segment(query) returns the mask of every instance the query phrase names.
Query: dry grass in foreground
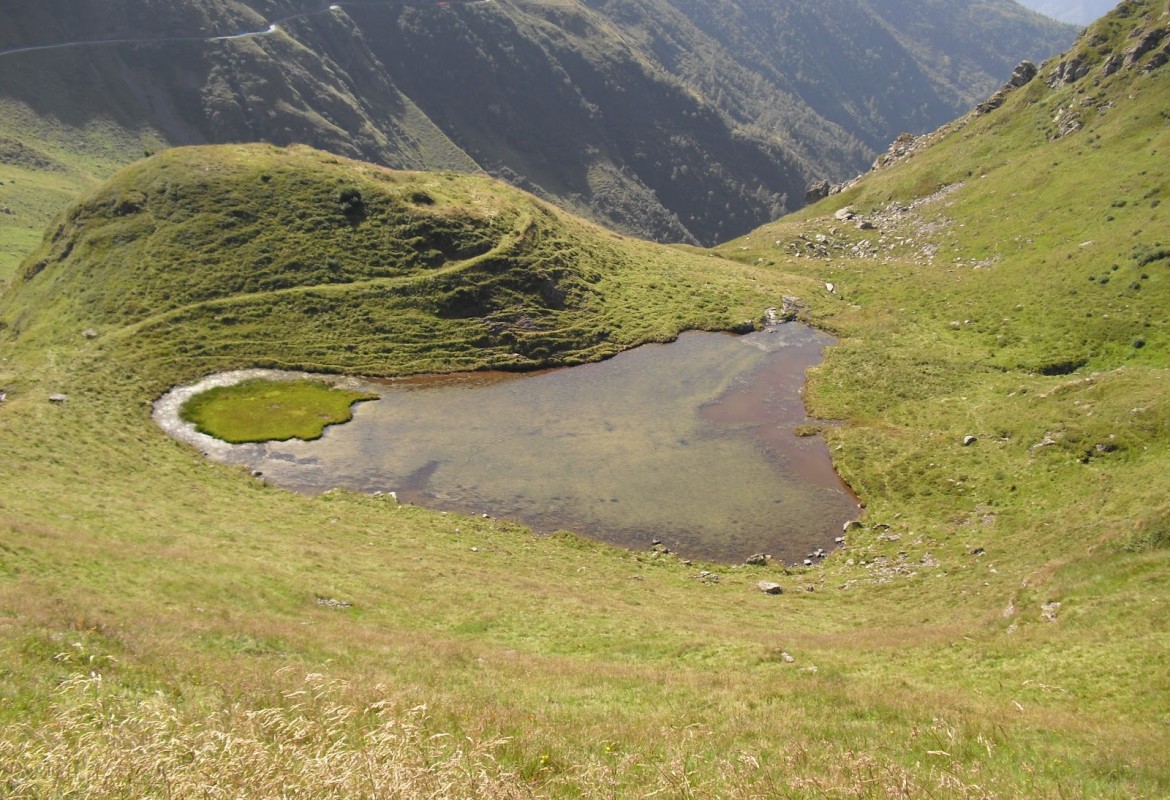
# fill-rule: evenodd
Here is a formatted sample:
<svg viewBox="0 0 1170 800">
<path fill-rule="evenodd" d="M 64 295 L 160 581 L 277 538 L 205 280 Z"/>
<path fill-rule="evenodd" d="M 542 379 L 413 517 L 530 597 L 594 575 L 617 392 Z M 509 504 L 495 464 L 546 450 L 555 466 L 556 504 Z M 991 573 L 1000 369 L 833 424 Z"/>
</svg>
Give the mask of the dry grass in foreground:
<svg viewBox="0 0 1170 800">
<path fill-rule="evenodd" d="M 0 785 L 10 800 L 55 797 L 118 798 L 297 798 L 504 798 L 559 797 L 913 798 L 920 797 L 988 798 L 994 795 L 947 768 L 932 770 L 926 783 L 903 768 L 864 754 L 796 745 L 787 752 L 782 769 L 766 768 L 747 753 L 720 762 L 718 777 L 701 779 L 682 757 L 666 763 L 644 761 L 635 754 L 610 752 L 588 764 L 564 765 L 542 757 L 534 774 L 505 766 L 513 750 L 508 739 L 487 737 L 476 740 L 431 732 L 425 705 L 401 710 L 392 700 L 355 705 L 349 685 L 317 673 L 305 676 L 302 689 L 282 692 L 279 705 L 256 709 L 233 705 L 198 716 L 181 710 L 159 696 L 134 701 L 113 694 L 96 673 L 76 675 L 60 687 L 52 713 L 41 725 L 12 725 L 0 735 Z"/>
</svg>

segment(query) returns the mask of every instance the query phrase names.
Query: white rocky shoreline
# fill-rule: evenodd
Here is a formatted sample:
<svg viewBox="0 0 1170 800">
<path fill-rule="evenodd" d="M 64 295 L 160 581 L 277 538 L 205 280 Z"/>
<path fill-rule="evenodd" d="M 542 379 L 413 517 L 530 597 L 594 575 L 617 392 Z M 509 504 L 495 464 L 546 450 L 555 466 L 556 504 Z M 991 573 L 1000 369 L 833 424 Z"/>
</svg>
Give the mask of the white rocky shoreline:
<svg viewBox="0 0 1170 800">
<path fill-rule="evenodd" d="M 218 373 L 208 376 L 193 384 L 174 387 L 153 403 L 152 418 L 168 435 L 199 450 L 204 455 L 219 462 L 237 464 L 256 462 L 267 452 L 265 443 L 231 444 L 198 431 L 193 423 L 185 421 L 180 414 L 181 407 L 192 397 L 210 389 L 231 386 L 252 379 L 279 380 L 309 380 L 324 381 L 336 386 L 344 386 L 358 381 L 349 377 L 283 370 L 252 368 Z"/>
</svg>

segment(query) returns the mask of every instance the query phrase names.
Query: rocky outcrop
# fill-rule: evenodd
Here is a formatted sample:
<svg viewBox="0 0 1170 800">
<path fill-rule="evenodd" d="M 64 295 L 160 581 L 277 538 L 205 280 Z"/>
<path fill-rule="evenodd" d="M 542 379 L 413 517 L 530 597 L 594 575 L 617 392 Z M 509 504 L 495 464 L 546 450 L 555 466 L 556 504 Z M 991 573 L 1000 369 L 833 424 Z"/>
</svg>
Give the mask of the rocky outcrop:
<svg viewBox="0 0 1170 800">
<path fill-rule="evenodd" d="M 1060 86 L 1072 84 L 1088 75 L 1090 66 L 1086 60 L 1080 57 L 1074 57 L 1067 60 L 1060 61 L 1048 79 L 1048 88 L 1056 88 Z"/>
<path fill-rule="evenodd" d="M 832 191 L 832 184 L 826 179 L 821 179 L 811 184 L 806 191 L 805 196 L 805 203 L 810 205 L 829 196 Z"/>
<path fill-rule="evenodd" d="M 1032 62 L 1025 60 L 1017 65 L 1007 83 L 989 98 L 975 108 L 978 114 L 985 114 L 1001 106 L 1011 92 L 1028 84 L 1037 76 L 1038 68 Z"/>
<path fill-rule="evenodd" d="M 1159 28 L 1145 32 L 1141 35 L 1137 44 L 1127 50 L 1124 54 L 1124 65 L 1131 67 L 1137 65 L 1141 58 L 1156 48 L 1167 37 L 1167 29 Z M 1165 63 L 1166 54 L 1165 47 L 1161 54 L 1162 58 L 1160 63 Z"/>
<path fill-rule="evenodd" d="M 1170 62 L 1170 30 L 1164 27 L 1148 28 L 1139 26 L 1130 33 L 1129 38 L 1135 42 L 1123 50 L 1119 47 L 1101 62 L 1095 73 L 1098 79 L 1106 78 L 1126 69 L 1137 69 L 1143 72 L 1151 72 Z M 1088 52 L 1082 51 L 1059 61 L 1048 77 L 1047 85 L 1054 89 L 1073 84 L 1094 73 L 1094 60 Z M 1086 40 L 1090 47 L 1107 46 L 1108 37 L 1100 33 Z"/>
</svg>

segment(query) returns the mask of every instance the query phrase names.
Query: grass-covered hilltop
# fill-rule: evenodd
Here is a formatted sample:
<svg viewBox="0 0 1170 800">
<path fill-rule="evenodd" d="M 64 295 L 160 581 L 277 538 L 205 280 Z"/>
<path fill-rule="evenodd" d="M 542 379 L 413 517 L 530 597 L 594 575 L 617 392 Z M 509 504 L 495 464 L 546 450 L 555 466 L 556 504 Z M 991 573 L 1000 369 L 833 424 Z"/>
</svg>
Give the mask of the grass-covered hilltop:
<svg viewBox="0 0 1170 800">
<path fill-rule="evenodd" d="M 1170 795 L 1170 610 L 1170 322 L 1170 172 L 1170 12 L 1164 2 L 1124 2 L 1036 75 L 933 135 L 896 143 L 881 167 L 815 206 L 711 251 L 658 246 L 618 236 L 484 177 L 392 172 L 306 149 L 245 145 L 169 150 L 132 165 L 60 214 L 0 301 L 0 793 L 7 797 L 578 797 L 1155 798 Z M 838 469 L 867 506 L 842 548 L 813 569 L 699 564 L 610 548 L 569 533 L 544 537 L 500 520 L 461 517 L 343 491 L 308 498 L 278 489 L 170 439 L 150 421 L 151 402 L 170 387 L 224 369 L 262 365 L 366 375 L 579 363 L 692 328 L 737 329 L 788 296 L 800 297 L 808 320 L 841 338 L 810 376 L 805 398 L 816 415 L 842 421 L 825 432 Z M 758 591 L 761 579 L 783 584 L 779 597 Z"/>
<path fill-rule="evenodd" d="M 528 368 L 601 358 L 643 341 L 665 339 L 692 327 L 728 327 L 760 314 L 770 295 L 760 284 L 770 274 L 755 267 L 721 266 L 708 254 L 689 255 L 612 235 L 491 179 L 455 174 L 400 173 L 301 148 L 244 145 L 170 150 L 130 167 L 66 212 L 20 270 L 0 312 L 9 335 L 21 342 L 74 344 L 87 330 L 102 361 L 129 359 L 154 392 L 180 380 L 229 366 L 272 366 L 376 375 L 491 367 Z"/>
</svg>

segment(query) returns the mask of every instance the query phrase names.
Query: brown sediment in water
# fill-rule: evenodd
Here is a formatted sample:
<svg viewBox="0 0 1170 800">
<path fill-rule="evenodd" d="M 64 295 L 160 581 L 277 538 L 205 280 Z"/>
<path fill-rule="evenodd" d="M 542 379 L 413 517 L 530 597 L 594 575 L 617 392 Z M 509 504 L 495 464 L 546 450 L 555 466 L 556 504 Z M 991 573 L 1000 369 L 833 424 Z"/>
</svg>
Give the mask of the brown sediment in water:
<svg viewBox="0 0 1170 800">
<path fill-rule="evenodd" d="M 744 376 L 722 396 L 700 408 L 701 417 L 713 424 L 732 428 L 753 439 L 769 458 L 777 460 L 787 469 L 797 472 L 807 481 L 828 489 L 843 489 L 857 502 L 857 496 L 836 470 L 821 437 L 801 436 L 796 433 L 797 428 L 810 422 L 803 399 L 803 381 L 793 382 L 792 376 L 803 376 L 808 369 L 819 364 L 822 358 L 823 344 L 784 348 L 753 372 Z"/>
</svg>

